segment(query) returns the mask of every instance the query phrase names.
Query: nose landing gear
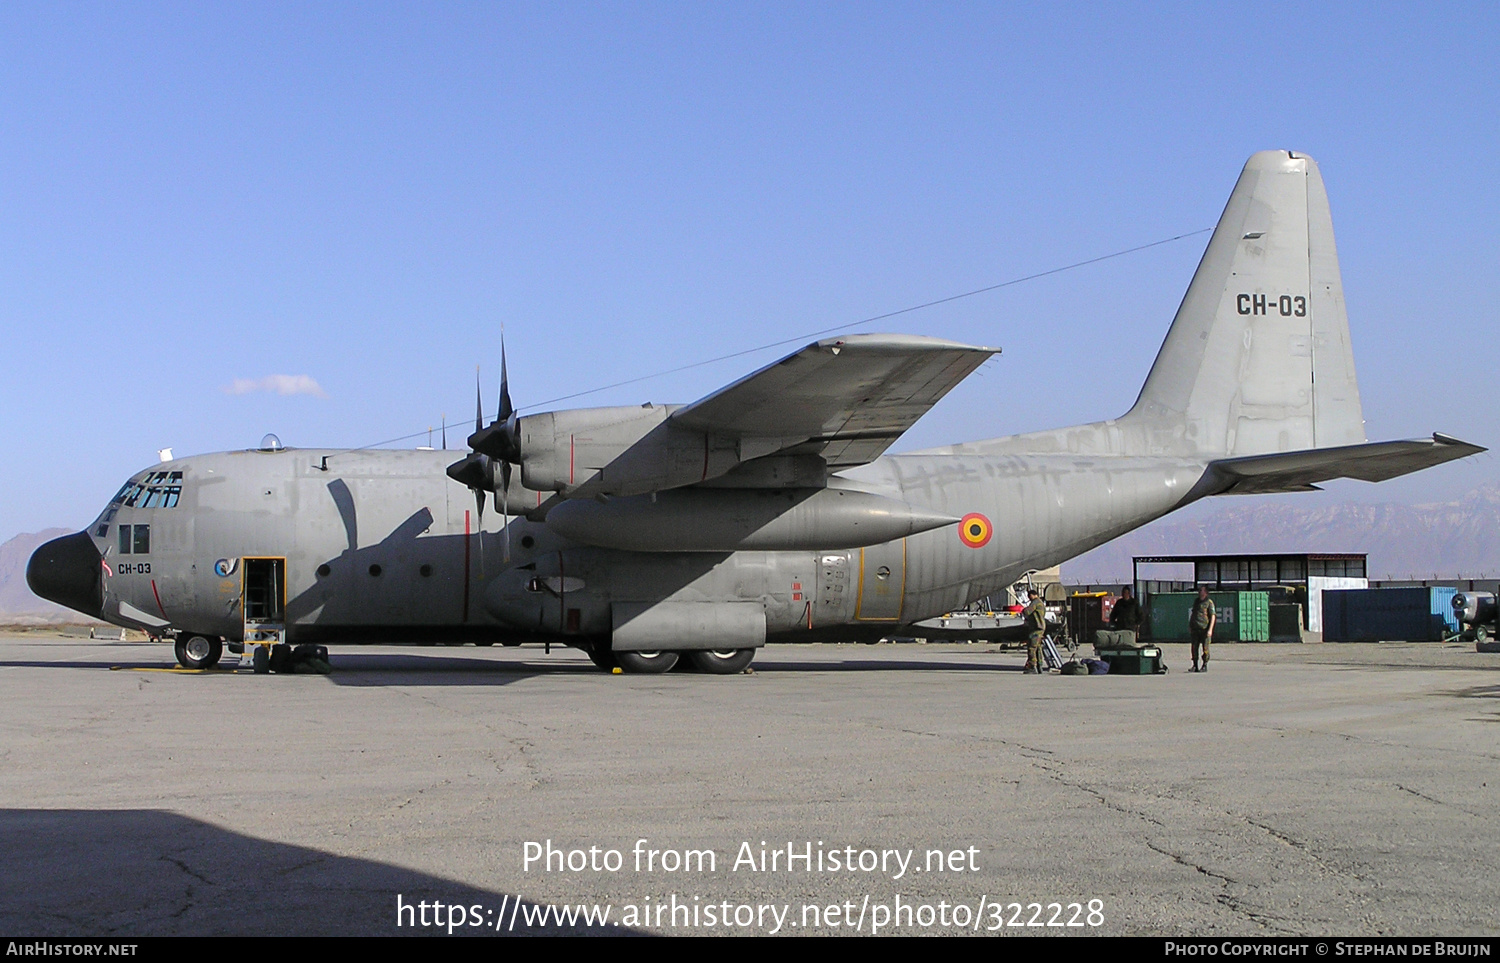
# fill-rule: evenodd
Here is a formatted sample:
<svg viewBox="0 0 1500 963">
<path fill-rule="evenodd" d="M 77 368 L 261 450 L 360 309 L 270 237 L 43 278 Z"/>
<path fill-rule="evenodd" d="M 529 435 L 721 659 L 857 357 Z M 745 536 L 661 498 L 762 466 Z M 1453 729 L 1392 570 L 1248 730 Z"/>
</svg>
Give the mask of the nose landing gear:
<svg viewBox="0 0 1500 963">
<path fill-rule="evenodd" d="M 222 656 L 223 648 L 222 640 L 218 637 L 198 635 L 182 635 L 177 638 L 174 644 L 174 652 L 178 662 L 183 667 L 189 669 L 208 669 L 216 665 Z"/>
</svg>

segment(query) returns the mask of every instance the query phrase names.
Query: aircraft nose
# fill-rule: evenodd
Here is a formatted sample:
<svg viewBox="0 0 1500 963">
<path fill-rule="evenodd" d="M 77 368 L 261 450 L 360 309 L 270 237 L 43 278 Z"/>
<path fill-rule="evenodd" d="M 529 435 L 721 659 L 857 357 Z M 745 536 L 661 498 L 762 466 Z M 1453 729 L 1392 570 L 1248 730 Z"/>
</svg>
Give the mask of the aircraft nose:
<svg viewBox="0 0 1500 963">
<path fill-rule="evenodd" d="M 102 557 L 87 532 L 79 532 L 46 542 L 33 553 L 28 563 L 26 575 L 28 585 L 36 595 L 93 617 L 100 617 L 103 603 L 103 588 L 101 566 Z"/>
</svg>

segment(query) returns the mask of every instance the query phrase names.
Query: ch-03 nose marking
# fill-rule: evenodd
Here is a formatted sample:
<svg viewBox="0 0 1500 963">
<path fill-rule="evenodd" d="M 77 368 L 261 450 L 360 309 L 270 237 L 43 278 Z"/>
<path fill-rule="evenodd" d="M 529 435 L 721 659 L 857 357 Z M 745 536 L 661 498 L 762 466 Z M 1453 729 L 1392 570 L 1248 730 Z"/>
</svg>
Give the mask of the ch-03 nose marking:
<svg viewBox="0 0 1500 963">
<path fill-rule="evenodd" d="M 918 418 L 998 350 L 916 336 L 872 334 L 820 340 L 690 405 L 648 405 L 521 414 L 511 405 L 502 343 L 500 414 L 487 426 L 478 415 L 466 457 L 430 450 L 292 450 L 269 438 L 259 449 L 173 459 L 134 476 L 89 529 L 40 546 L 28 563 L 27 580 L 37 594 L 96 617 L 174 640 L 183 666 L 212 666 L 226 644 L 255 651 L 334 642 L 537 642 L 578 647 L 602 668 L 662 672 L 684 659 L 706 672 L 739 672 L 767 641 L 844 641 L 936 632 L 916 627 L 1206 496 L 1307 490 L 1339 476 L 1379 481 L 1484 450 L 1450 437 L 1367 443 L 1326 194 L 1315 162 L 1293 151 L 1264 151 L 1247 162 L 1134 407 L 1118 419 L 895 455 L 886 451 Z"/>
</svg>

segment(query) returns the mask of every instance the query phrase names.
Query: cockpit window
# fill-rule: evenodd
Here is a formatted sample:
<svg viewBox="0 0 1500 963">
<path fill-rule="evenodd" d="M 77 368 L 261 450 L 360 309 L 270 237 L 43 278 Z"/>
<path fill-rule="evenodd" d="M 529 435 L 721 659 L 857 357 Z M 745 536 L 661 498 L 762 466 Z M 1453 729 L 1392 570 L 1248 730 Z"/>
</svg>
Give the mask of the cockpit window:
<svg viewBox="0 0 1500 963">
<path fill-rule="evenodd" d="M 156 471 L 142 476 L 140 480 L 127 483 L 112 501 L 128 507 L 151 508 L 173 508 L 179 503 L 183 473 L 179 471 Z"/>
<path fill-rule="evenodd" d="M 138 502 L 138 507 L 145 508 L 168 508 L 175 507 L 178 502 L 181 490 L 179 486 L 159 487 L 153 485 L 147 489 Z"/>
<path fill-rule="evenodd" d="M 108 535 L 109 523 L 118 511 L 118 506 L 112 502 L 101 515 L 97 521 L 94 533 L 96 537 L 103 538 Z"/>
</svg>

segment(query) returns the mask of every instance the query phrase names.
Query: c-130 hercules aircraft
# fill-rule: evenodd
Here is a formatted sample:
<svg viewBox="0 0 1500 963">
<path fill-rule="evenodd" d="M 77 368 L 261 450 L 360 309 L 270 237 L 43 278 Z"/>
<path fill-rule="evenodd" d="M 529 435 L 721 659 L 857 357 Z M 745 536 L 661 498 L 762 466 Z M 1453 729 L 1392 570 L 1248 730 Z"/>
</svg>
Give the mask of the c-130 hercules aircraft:
<svg viewBox="0 0 1500 963">
<path fill-rule="evenodd" d="M 503 374 L 499 416 L 470 437 L 465 459 L 430 450 L 290 450 L 279 445 L 171 460 L 131 477 L 91 528 L 40 546 L 27 567 L 32 591 L 91 616 L 174 639 L 185 667 L 211 667 L 228 644 L 404 641 L 551 642 L 582 648 L 600 667 L 661 673 L 684 657 L 703 672 L 739 672 L 766 641 L 862 640 L 900 634 L 899 627 L 951 611 L 1209 495 L 1315 490 L 1315 482 L 1344 477 L 1378 482 L 1484 450 L 1449 437 L 1367 444 L 1328 203 L 1317 164 L 1298 152 L 1265 150 L 1247 161 L 1134 407 L 1116 419 L 893 456 L 886 448 L 996 350 L 925 337 L 871 334 L 820 340 L 692 404 L 597 408 L 517 415 Z M 485 498 L 492 492 L 501 510 L 484 523 Z"/>
</svg>

